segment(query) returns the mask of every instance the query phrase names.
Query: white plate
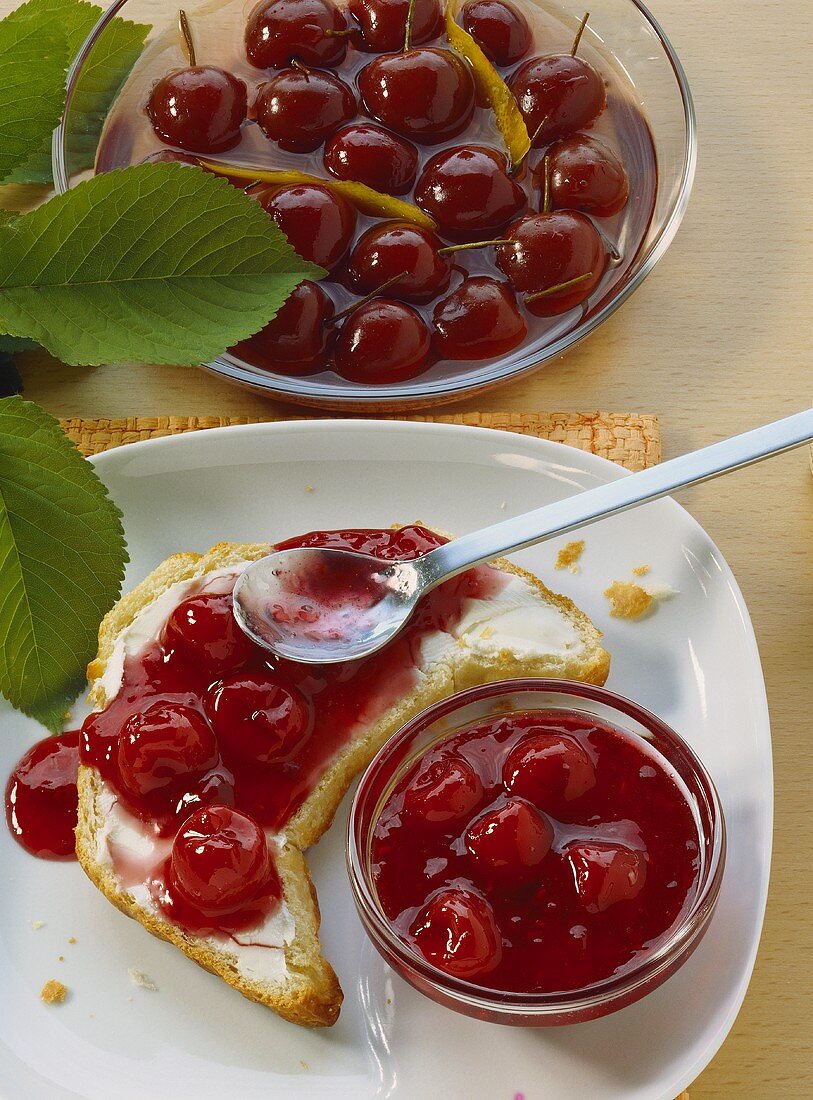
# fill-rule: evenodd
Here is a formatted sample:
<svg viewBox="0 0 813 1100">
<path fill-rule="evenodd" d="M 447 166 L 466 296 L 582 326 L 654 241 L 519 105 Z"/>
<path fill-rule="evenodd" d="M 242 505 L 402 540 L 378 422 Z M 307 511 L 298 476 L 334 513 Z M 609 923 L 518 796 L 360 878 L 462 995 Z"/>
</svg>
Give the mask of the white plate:
<svg viewBox="0 0 813 1100">
<path fill-rule="evenodd" d="M 760 663 L 749 618 L 734 578 L 711 540 L 677 504 L 667 499 L 589 529 L 580 575 L 552 571 L 556 543 L 525 551 L 518 559 L 578 601 L 604 631 L 613 662 L 609 686 L 659 713 L 696 747 L 719 787 L 729 829 L 728 864 L 717 913 L 705 940 L 683 970 L 643 1001 L 601 1021 L 557 1029 L 511 1029 L 465 1019 L 424 999 L 390 972 L 370 946 L 356 917 L 344 871 L 343 815 L 310 856 L 323 914 L 323 943 L 346 991 L 340 1022 L 330 1031 L 306 1032 L 255 1006 L 117 913 L 72 864 L 50 864 L 28 857 L 3 829 L 0 846 L 3 900 L 0 912 L 0 1095 L 6 1100 L 76 1097 L 98 1100 L 261 1098 L 265 1100 L 419 1100 L 431 1096 L 485 1100 L 671 1099 L 706 1066 L 734 1021 L 752 970 L 764 909 L 770 862 L 772 791 L 770 733 Z M 622 475 L 608 462 L 560 445 L 507 433 L 445 425 L 336 421 L 235 427 L 150 441 L 102 454 L 95 463 L 125 515 L 131 558 L 127 584 L 138 581 L 165 556 L 180 549 L 202 550 L 217 540 L 273 540 L 315 528 L 381 525 L 418 519 L 460 533 Z M 651 581 L 680 590 L 648 619 L 635 623 L 610 619 L 602 590 L 643 562 L 652 565 Z M 22 750 L 42 734 L 35 724 L 4 708 L 0 765 L 5 776 Z M 63 1006 L 45 1007 L 37 995 L 51 976 L 64 980 L 72 992 Z M 132 986 L 127 975 L 132 967 L 148 973 L 160 987 L 157 993 Z"/>
</svg>

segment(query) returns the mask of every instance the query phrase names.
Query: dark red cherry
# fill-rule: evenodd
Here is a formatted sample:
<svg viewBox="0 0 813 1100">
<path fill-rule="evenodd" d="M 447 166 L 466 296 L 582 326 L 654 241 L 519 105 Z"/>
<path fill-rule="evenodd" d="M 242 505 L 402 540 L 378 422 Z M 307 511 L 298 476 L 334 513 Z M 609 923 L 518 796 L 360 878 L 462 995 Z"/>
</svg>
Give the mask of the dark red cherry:
<svg viewBox="0 0 813 1100">
<path fill-rule="evenodd" d="M 386 291 L 390 297 L 414 303 L 427 303 L 444 291 L 451 280 L 452 260 L 439 254 L 442 243 L 433 233 L 408 223 L 396 222 L 385 222 L 370 228 L 359 238 L 350 255 L 348 263 L 348 280 L 352 288 L 362 295 L 373 292 L 385 282 L 402 273 L 406 273 Z"/>
<path fill-rule="evenodd" d="M 344 322 L 336 344 L 335 363 L 338 373 L 349 380 L 368 383 L 389 383 L 401 381 L 422 373 L 427 368 L 430 345 L 430 336 L 425 322 L 412 307 L 388 298 L 377 298 L 359 306 Z"/>
<path fill-rule="evenodd" d="M 261 87 L 254 106 L 257 123 L 267 138 L 275 142 L 286 151 L 303 153 L 315 150 L 341 125 L 356 115 L 356 102 L 351 90 L 345 82 L 327 71 L 292 69 L 282 71 Z"/>
<path fill-rule="evenodd" d="M 527 326 L 516 305 L 514 294 L 505 283 L 484 276 L 468 277 L 458 288 L 435 306 L 433 314 L 435 350 L 440 358 L 455 360 L 481 360 L 505 354 L 520 344 L 527 334 Z"/>
<path fill-rule="evenodd" d="M 343 12 L 330 0 L 268 0 L 259 4 L 249 16 L 245 33 L 246 54 L 250 63 L 258 68 L 286 68 L 296 59 L 309 66 L 334 67 L 344 60 L 347 48 L 346 21 Z"/>
<path fill-rule="evenodd" d="M 359 33 L 353 37 L 354 44 L 361 50 L 378 53 L 391 52 L 404 47 L 409 0 L 349 0 L 348 9 L 360 28 Z M 443 25 L 443 15 L 439 0 L 416 0 L 414 7 L 411 43 L 416 45 L 437 37 L 441 32 Z"/>
<path fill-rule="evenodd" d="M 484 792 L 480 776 L 466 759 L 456 754 L 447 753 L 440 756 L 423 768 L 405 790 L 403 798 L 403 813 L 415 822 L 424 822 L 431 826 L 454 827 L 470 820 L 473 813 L 482 803 Z"/>
<path fill-rule="evenodd" d="M 75 859 L 75 829 L 77 824 L 79 748 L 79 731 L 73 731 L 57 736 L 44 738 L 31 747 L 18 762 L 8 780 L 5 795 L 6 819 L 12 835 L 29 852 L 44 859 Z"/>
<path fill-rule="evenodd" d="M 226 758 L 231 754 L 244 761 L 266 764 L 280 762 L 290 758 L 310 732 L 313 718 L 308 702 L 296 689 L 269 673 L 258 672 L 244 673 L 236 672 L 213 686 L 206 700 L 206 710 Z"/>
<path fill-rule="evenodd" d="M 532 34 L 527 20 L 524 15 L 507 0 L 467 0 L 462 9 L 462 20 L 464 28 L 478 43 L 488 58 L 497 66 L 509 66 L 520 60 L 528 51 L 532 42 Z"/>
<path fill-rule="evenodd" d="M 186 900 L 197 908 L 209 912 L 229 912 L 243 906 L 268 889 L 270 879 L 279 890 L 264 832 L 254 819 L 228 806 L 212 805 L 199 810 L 188 817 L 173 841 L 170 863 L 172 883 Z"/>
<path fill-rule="evenodd" d="M 512 243 L 495 248 L 497 264 L 518 291 L 525 295 L 524 302 L 529 311 L 538 316 L 551 316 L 563 313 L 584 301 L 602 278 L 607 262 L 607 255 L 602 239 L 590 220 L 582 213 L 570 211 L 556 211 L 546 214 L 529 215 L 512 224 L 505 233 Z M 538 298 L 531 296 L 579 279 L 561 291 Z"/>
<path fill-rule="evenodd" d="M 247 113 L 247 91 L 244 82 L 223 69 L 211 66 L 196 66 L 171 72 L 153 85 L 146 108 L 155 133 L 167 144 L 201 154 L 211 154 L 229 150 L 238 144 Z"/>
<path fill-rule="evenodd" d="M 530 134 L 537 135 L 534 142 L 535 147 L 543 146 L 589 125 L 602 113 L 606 105 L 606 92 L 603 78 L 590 64 L 578 57 L 565 54 L 532 58 L 519 67 L 511 79 L 509 86 L 516 99 Z"/>
<path fill-rule="evenodd" d="M 260 197 L 260 203 L 283 232 L 291 245 L 300 256 L 329 270 L 338 265 L 347 253 L 356 225 L 355 209 L 343 198 L 324 186 L 313 184 L 303 184 L 266 191 Z"/>
<path fill-rule="evenodd" d="M 213 732 L 202 715 L 191 708 L 178 703 L 156 702 L 143 711 L 131 715 L 122 727 L 117 746 L 117 761 L 121 783 L 125 791 L 138 798 L 165 791 L 187 774 L 201 774 L 214 766 L 218 758 L 217 744 Z"/>
<path fill-rule="evenodd" d="M 503 764 L 502 777 L 506 790 L 515 795 L 519 795 L 554 814 L 567 813 L 567 805 L 595 786 L 596 780 L 595 766 L 585 748 L 574 737 L 542 729 L 529 733 L 516 743 Z"/>
<path fill-rule="evenodd" d="M 508 173 L 509 163 L 504 154 L 483 146 L 467 145 L 448 148 L 437 154 L 426 163 L 415 188 L 415 200 L 437 223 L 442 233 L 455 238 L 476 239 L 494 235 L 521 212 L 527 203 L 526 193 Z"/>
<path fill-rule="evenodd" d="M 334 314 L 334 302 L 318 284 L 305 280 L 293 291 L 272 321 L 257 334 L 237 345 L 235 350 L 253 363 L 265 369 L 289 375 L 306 375 L 322 369 L 326 363 L 334 333 L 333 326 L 328 323 Z"/>
<path fill-rule="evenodd" d="M 215 676 L 248 660 L 256 650 L 253 644 L 239 626 L 233 614 L 231 594 L 217 594 L 204 592 L 187 598 L 176 606 L 168 618 L 163 631 L 162 642 L 165 649 L 179 652 L 185 659 Z"/>
<path fill-rule="evenodd" d="M 418 163 L 417 149 L 412 144 L 382 128 L 370 123 L 357 123 L 343 128 L 333 135 L 326 144 L 323 158 L 326 169 L 338 179 L 358 181 L 380 192 L 393 195 L 405 194 L 413 187 Z"/>
<path fill-rule="evenodd" d="M 629 181 L 623 165 L 614 152 L 602 142 L 588 135 L 577 133 L 554 144 L 549 150 L 550 193 L 553 207 L 579 210 L 601 217 L 613 216 L 626 206 L 629 194 Z M 540 185 L 544 190 L 544 181 Z"/>
<path fill-rule="evenodd" d="M 428 961 L 456 978 L 471 980 L 489 972 L 499 965 L 502 957 L 502 943 L 491 906 L 483 897 L 471 890 L 449 886 L 436 892 L 417 916 L 410 930 L 420 951 Z"/>
<path fill-rule="evenodd" d="M 488 810 L 473 821 L 465 833 L 466 847 L 478 877 L 489 883 L 494 883 L 509 889 L 519 889 L 534 879 L 536 870 L 551 848 L 554 836 L 553 828 L 549 819 L 528 802 L 520 798 L 510 798 L 501 804 Z"/>
<path fill-rule="evenodd" d="M 473 114 L 475 102 L 475 90 L 472 76 L 464 62 L 448 50 L 433 48 L 418 48 L 399 53 L 382 55 L 369 63 L 358 75 L 358 83 L 365 109 L 374 118 L 396 132 L 421 144 L 435 144 L 455 136 L 468 126 Z"/>
<path fill-rule="evenodd" d="M 645 853 L 619 844 L 601 841 L 570 843 L 563 853 L 571 868 L 577 892 L 584 908 L 591 914 L 603 912 L 616 903 L 634 899 L 642 890 L 646 882 L 647 862 Z"/>
</svg>

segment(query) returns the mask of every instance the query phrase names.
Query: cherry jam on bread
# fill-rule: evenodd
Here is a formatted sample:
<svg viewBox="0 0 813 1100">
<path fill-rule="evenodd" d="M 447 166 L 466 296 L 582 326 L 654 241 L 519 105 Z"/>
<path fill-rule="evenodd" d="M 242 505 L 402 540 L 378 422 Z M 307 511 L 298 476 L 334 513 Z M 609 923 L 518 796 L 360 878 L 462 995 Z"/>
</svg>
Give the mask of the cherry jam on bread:
<svg viewBox="0 0 813 1100">
<path fill-rule="evenodd" d="M 529 155 L 514 165 L 469 61 L 449 46 L 441 0 L 416 0 L 407 34 L 408 0 L 258 0 L 222 0 L 212 12 L 194 15 L 191 27 L 207 66 L 173 67 L 181 49 L 175 30 L 166 32 L 164 50 L 140 61 L 110 114 L 97 159 L 97 170 L 169 157 L 186 166 L 191 152 L 223 162 L 225 176 L 242 189 L 252 180 L 229 177 L 226 165 L 305 172 L 320 183 L 260 183 L 246 189 L 278 225 L 298 253 L 329 272 L 319 284 L 325 303 L 308 293 L 300 323 L 307 334 L 298 346 L 288 320 L 281 330 L 243 341 L 233 351 L 257 369 L 288 376 L 336 375 L 359 386 L 395 385 L 428 373 L 439 379 L 512 354 L 570 330 L 601 304 L 635 259 L 654 209 L 657 174 L 651 135 L 624 72 L 586 36 L 573 43 L 574 14 L 520 0 L 463 0 L 455 17 L 489 58 L 517 103 L 534 143 Z M 399 213 L 375 216 L 333 189 L 337 182 L 359 184 L 410 204 L 428 223 L 410 227 L 430 241 L 432 255 L 413 249 L 415 264 L 395 253 L 372 262 L 370 239 L 389 240 L 405 229 Z M 523 264 L 506 261 L 515 228 L 526 218 L 547 217 L 576 214 L 584 221 L 552 218 L 549 232 L 523 233 Z M 502 315 L 501 337 L 469 339 L 469 330 L 477 326 L 483 286 L 488 286 L 490 308 Z M 393 355 L 370 353 L 383 338 L 392 343 Z M 184 93 L 168 118 L 175 83 Z M 236 81 L 232 95 L 222 85 Z"/>
<path fill-rule="evenodd" d="M 425 749 L 392 786 L 371 833 L 370 867 L 378 902 L 399 938 L 445 974 L 497 991 L 535 993 L 577 990 L 618 975 L 663 944 L 693 900 L 699 876 L 701 840 L 698 823 L 680 779 L 663 757 L 645 742 L 588 713 L 566 710 L 533 710 L 477 720 Z"/>
</svg>

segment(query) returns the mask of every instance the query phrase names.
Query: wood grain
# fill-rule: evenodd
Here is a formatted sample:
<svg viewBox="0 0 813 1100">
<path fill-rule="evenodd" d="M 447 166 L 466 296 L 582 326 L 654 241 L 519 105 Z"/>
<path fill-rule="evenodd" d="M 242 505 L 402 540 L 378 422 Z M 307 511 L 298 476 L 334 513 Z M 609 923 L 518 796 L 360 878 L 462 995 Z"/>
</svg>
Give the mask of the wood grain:
<svg viewBox="0 0 813 1100">
<path fill-rule="evenodd" d="M 608 408 L 655 411 L 661 416 L 665 457 L 806 406 L 813 397 L 810 318 L 813 313 L 813 130 L 809 89 L 813 10 L 809 0 L 715 0 L 659 0 L 655 11 L 683 60 L 696 97 L 700 134 L 699 173 L 686 219 L 672 248 L 640 290 L 594 337 L 533 377 L 454 408 L 460 411 Z M 805 453 L 799 452 L 685 494 L 682 499 L 719 545 L 735 571 L 751 611 L 760 645 L 772 714 L 777 801 L 773 876 L 762 945 L 746 1002 L 725 1045 L 692 1088 L 692 1100 L 740 1097 L 792 1100 L 813 1096 L 813 1056 L 809 1020 L 813 926 L 808 914 L 813 901 L 813 816 L 810 812 L 813 740 L 810 736 L 813 688 L 813 482 Z M 119 366 L 94 370 L 67 368 L 34 354 L 24 366 L 27 395 L 60 416 L 267 415 L 275 406 L 197 371 Z M 0 14 L 15 6 L 15 0 L 0 0 Z"/>
</svg>

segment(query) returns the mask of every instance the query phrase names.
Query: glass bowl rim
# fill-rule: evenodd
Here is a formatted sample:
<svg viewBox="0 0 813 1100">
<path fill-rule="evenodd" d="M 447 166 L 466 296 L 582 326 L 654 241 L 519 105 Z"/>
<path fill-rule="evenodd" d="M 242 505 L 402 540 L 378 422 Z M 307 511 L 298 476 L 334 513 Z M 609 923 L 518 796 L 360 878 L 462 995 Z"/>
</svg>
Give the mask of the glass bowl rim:
<svg viewBox="0 0 813 1100">
<path fill-rule="evenodd" d="M 346 836 L 346 862 L 354 899 L 362 914 L 362 925 L 373 940 L 378 939 L 409 971 L 417 973 L 424 982 L 475 1011 L 529 1017 L 581 1013 L 637 992 L 687 958 L 687 952 L 704 932 L 716 906 L 724 872 L 726 852 L 726 827 L 721 802 L 713 780 L 697 754 L 675 730 L 641 705 L 606 688 L 568 680 L 524 678 L 498 681 L 466 689 L 425 709 L 406 723 L 382 748 L 365 770 L 351 804 Z M 580 700 L 598 702 L 655 733 L 682 753 L 703 795 L 712 825 L 708 856 L 694 900 L 674 930 L 658 949 L 619 976 L 612 976 L 579 989 L 546 993 L 519 993 L 496 990 L 450 976 L 421 957 L 395 933 L 377 903 L 360 854 L 360 823 L 374 780 L 403 743 L 468 704 L 492 697 L 520 696 L 527 693 L 560 695 L 576 711 Z M 627 725 L 619 721 L 619 726 L 629 732 Z"/>
<path fill-rule="evenodd" d="M 697 124 L 693 98 L 683 65 L 663 28 L 642 0 L 625 0 L 636 9 L 654 32 L 673 72 L 680 96 L 685 126 L 682 172 L 676 196 L 662 225 L 634 272 L 595 314 L 537 352 L 528 353 L 509 369 L 501 369 L 498 360 L 494 363 L 495 376 L 475 381 L 466 373 L 455 379 L 436 379 L 408 388 L 398 383 L 348 388 L 346 383 L 320 382 L 314 387 L 302 386 L 303 378 L 269 373 L 268 378 L 243 366 L 228 352 L 202 365 L 206 370 L 272 398 L 276 397 L 306 406 L 340 409 L 355 408 L 374 412 L 376 406 L 405 409 L 423 407 L 433 403 L 454 401 L 521 377 L 565 353 L 592 333 L 619 308 L 641 284 L 670 246 L 683 219 L 691 194 L 697 163 Z M 63 194 L 71 188 L 67 165 L 68 117 L 84 64 L 104 29 L 129 0 L 114 0 L 89 33 L 68 70 L 64 111 L 52 136 L 52 169 L 56 194 Z"/>
</svg>

